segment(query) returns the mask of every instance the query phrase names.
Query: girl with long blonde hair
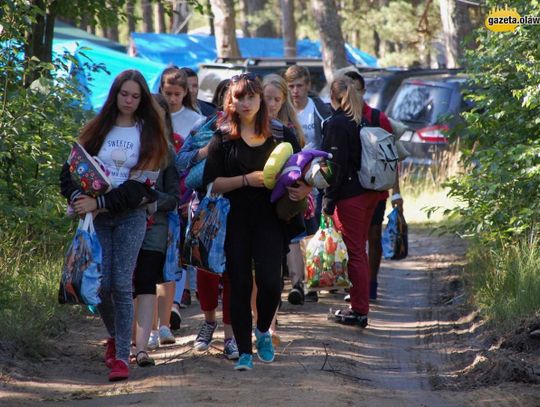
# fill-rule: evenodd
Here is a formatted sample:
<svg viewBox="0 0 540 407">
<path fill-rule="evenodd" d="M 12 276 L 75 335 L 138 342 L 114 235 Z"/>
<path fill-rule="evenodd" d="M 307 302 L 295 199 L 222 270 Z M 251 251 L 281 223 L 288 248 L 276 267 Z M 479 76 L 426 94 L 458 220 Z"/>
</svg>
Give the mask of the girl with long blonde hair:
<svg viewBox="0 0 540 407">
<path fill-rule="evenodd" d="M 305 144 L 304 133 L 301 125 L 298 120 L 297 115 L 291 100 L 287 84 L 284 78 L 276 74 L 268 74 L 263 79 L 263 85 L 264 99 L 268 109 L 269 117 L 280 121 L 295 133 L 296 136 L 301 147 L 303 148 Z"/>
<path fill-rule="evenodd" d="M 336 227 L 341 230 L 349 254 L 348 272 L 352 285 L 350 290 L 351 308 L 337 311 L 335 317 L 337 322 L 366 327 L 368 322 L 369 302 L 370 270 L 366 250 L 369 229 L 374 211 L 379 201 L 387 196 L 387 192 L 367 190 L 360 184 L 357 174 L 360 168 L 361 151 L 360 132 L 361 126 L 367 124 L 362 115 L 364 105 L 362 99 L 351 78 L 343 76 L 333 79 L 330 89 L 332 106 L 336 112 L 324 123 L 322 149 L 332 153 L 337 172 L 335 182 L 325 190 L 323 201 L 323 213 L 333 217 Z"/>
</svg>

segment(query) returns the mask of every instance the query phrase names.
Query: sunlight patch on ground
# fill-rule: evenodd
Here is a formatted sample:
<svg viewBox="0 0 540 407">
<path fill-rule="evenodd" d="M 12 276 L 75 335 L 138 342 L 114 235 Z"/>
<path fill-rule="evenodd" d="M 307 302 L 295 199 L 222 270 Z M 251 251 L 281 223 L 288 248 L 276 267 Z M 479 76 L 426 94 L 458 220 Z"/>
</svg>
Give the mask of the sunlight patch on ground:
<svg viewBox="0 0 540 407">
<path fill-rule="evenodd" d="M 437 223 L 442 221 L 446 218 L 443 213 L 445 209 L 449 209 L 454 207 L 458 204 L 454 199 L 447 196 L 447 190 L 439 190 L 435 191 L 423 191 L 419 194 L 415 194 L 403 193 L 405 219 L 409 224 L 418 223 Z M 440 207 L 439 210 L 431 214 L 429 219 L 426 209 L 430 207 Z"/>
</svg>

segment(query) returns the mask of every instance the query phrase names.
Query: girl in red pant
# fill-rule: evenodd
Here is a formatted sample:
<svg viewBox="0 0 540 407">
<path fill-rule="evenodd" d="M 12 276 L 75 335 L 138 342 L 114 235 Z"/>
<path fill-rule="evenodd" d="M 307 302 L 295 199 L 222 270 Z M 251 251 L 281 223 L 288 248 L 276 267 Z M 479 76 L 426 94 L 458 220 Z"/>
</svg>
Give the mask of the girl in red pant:
<svg viewBox="0 0 540 407">
<path fill-rule="evenodd" d="M 363 189 L 356 175 L 360 168 L 361 144 L 359 135 L 361 126 L 366 124 L 362 117 L 363 103 L 362 95 L 356 88 L 350 77 L 338 77 L 331 83 L 331 102 L 335 113 L 324 123 L 322 149 L 332 153 L 337 170 L 335 182 L 325 190 L 323 202 L 323 212 L 327 215 L 333 216 L 336 227 L 342 232 L 349 256 L 348 272 L 352 285 L 350 290 L 351 308 L 337 311 L 335 316 L 337 322 L 365 327 L 368 321 L 370 272 L 366 249 L 369 228 L 375 208 L 380 200 L 385 198 L 388 193 Z"/>
</svg>

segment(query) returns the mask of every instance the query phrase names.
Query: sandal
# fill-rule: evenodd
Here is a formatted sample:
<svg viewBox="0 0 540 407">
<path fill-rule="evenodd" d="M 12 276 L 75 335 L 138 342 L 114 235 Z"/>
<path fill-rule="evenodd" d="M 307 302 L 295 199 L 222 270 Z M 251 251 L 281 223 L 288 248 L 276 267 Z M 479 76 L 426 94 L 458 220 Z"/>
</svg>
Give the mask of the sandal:
<svg viewBox="0 0 540 407">
<path fill-rule="evenodd" d="M 136 358 L 136 362 L 139 367 L 142 367 L 155 366 L 155 362 L 153 358 L 150 357 L 146 351 L 142 350 L 137 353 Z"/>
</svg>

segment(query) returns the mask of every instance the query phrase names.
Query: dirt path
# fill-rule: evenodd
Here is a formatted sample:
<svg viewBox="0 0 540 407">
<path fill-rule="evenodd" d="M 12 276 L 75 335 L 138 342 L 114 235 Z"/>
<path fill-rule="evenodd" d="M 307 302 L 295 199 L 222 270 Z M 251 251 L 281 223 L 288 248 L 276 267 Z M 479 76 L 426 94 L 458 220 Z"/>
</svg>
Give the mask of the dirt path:
<svg viewBox="0 0 540 407">
<path fill-rule="evenodd" d="M 513 383 L 462 391 L 433 390 L 463 367 L 464 360 L 470 359 L 473 346 L 467 343 L 476 315 L 465 312 L 460 302 L 460 285 L 455 272 L 462 262 L 463 246 L 458 240 L 410 233 L 410 258 L 397 262 L 383 262 L 380 278 L 380 299 L 373 304 L 368 328 L 364 330 L 338 325 L 327 319 L 328 308 L 343 307 L 343 294 L 322 293 L 319 302 L 294 307 L 285 302 L 279 316 L 279 331 L 282 341 L 274 364 L 264 365 L 256 360 L 254 370 L 250 372 L 234 372 L 232 363 L 221 357 L 222 333 L 218 334 L 210 353 L 194 354 L 190 348 L 202 318 L 196 305 L 185 311 L 182 327 L 177 336 L 177 345 L 163 347 L 155 353 L 158 363 L 155 368 L 133 368 L 128 383 L 110 384 L 106 381 L 107 371 L 102 362 L 102 340 L 104 332 L 97 319 L 91 317 L 63 338 L 62 355 L 37 365 L 28 365 L 14 362 L 0 382 L 0 405 L 13 406 L 52 405 L 101 406 L 160 405 L 197 406 L 302 406 L 427 406 L 431 407 L 494 406 L 540 406 L 540 386 Z"/>
</svg>

